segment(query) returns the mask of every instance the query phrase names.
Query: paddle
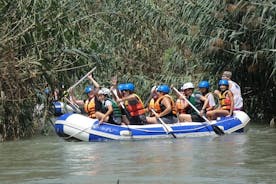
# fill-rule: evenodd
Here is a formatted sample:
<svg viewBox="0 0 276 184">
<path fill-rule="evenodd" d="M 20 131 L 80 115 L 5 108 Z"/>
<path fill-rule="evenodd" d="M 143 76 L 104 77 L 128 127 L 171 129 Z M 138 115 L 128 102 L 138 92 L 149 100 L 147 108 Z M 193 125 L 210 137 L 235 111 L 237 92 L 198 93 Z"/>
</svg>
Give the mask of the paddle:
<svg viewBox="0 0 276 184">
<path fill-rule="evenodd" d="M 78 81 L 70 87 L 67 91 L 68 92 L 74 88 L 79 84 L 97 68 L 95 67 L 91 70 L 84 76 Z M 79 114 L 81 111 L 78 105 L 73 103 L 65 96 L 64 99 L 69 103 L 76 109 Z"/>
<path fill-rule="evenodd" d="M 150 96 L 148 97 L 144 104 L 146 106 L 148 106 L 148 104 L 154 95 L 154 91 L 156 90 L 156 86 L 153 86 L 151 90 Z"/>
<path fill-rule="evenodd" d="M 219 135 L 223 135 L 225 134 L 223 130 L 220 129 L 217 125 L 211 124 L 211 122 L 203 115 L 201 115 L 199 111 L 189 100 L 174 87 L 171 88 L 180 96 L 195 110 L 199 116 L 200 116 L 205 120 L 208 125 L 211 125 L 215 133 Z"/>
<path fill-rule="evenodd" d="M 173 132 L 172 128 L 165 123 L 159 116 L 158 119 L 161 123 L 163 127 L 163 129 L 168 133 L 166 134 L 170 134 L 174 137 L 172 138 L 177 138 L 175 134 Z M 157 118 L 158 114 L 152 109 L 151 110 L 152 112 Z"/>
<path fill-rule="evenodd" d="M 82 78 L 69 88 L 70 90 L 70 88 L 73 89 L 74 88 L 79 84 L 88 76 L 97 68 L 95 67 L 91 70 L 84 76 Z M 69 91 L 68 89 L 67 91 Z"/>
<path fill-rule="evenodd" d="M 81 111 L 78 105 L 73 103 L 66 97 L 64 97 L 64 100 L 69 103 L 72 107 L 77 113 L 81 113 Z"/>
<path fill-rule="evenodd" d="M 123 103 L 124 102 L 120 102 L 120 106 L 123 108 L 123 112 L 124 111 L 129 122 L 130 122 L 130 118 L 131 120 L 130 116 L 129 112 L 128 112 Z M 114 90 L 111 90 L 112 93 L 115 97 L 117 101 L 119 98 L 116 91 L 115 92 L 115 88 Z"/>
</svg>

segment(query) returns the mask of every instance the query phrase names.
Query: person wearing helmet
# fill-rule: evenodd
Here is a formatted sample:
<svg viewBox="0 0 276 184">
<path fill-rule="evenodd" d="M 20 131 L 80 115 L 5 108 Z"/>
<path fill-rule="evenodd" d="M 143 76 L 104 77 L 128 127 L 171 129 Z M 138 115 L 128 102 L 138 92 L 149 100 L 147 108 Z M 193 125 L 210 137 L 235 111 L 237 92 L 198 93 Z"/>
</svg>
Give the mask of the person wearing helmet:
<svg viewBox="0 0 276 184">
<path fill-rule="evenodd" d="M 196 108 L 201 111 L 205 101 L 206 101 L 206 98 L 204 96 L 197 92 L 194 92 L 194 87 L 193 83 L 189 82 L 186 82 L 181 88 L 181 89 L 184 93 L 185 96 L 189 102 L 193 104 L 195 108 Z M 186 102 L 184 107 L 186 114 L 180 114 L 179 117 L 179 121 L 182 122 L 203 122 L 205 121 L 190 105 Z"/>
<path fill-rule="evenodd" d="M 120 125 L 122 122 L 121 115 L 122 117 L 121 110 L 117 104 L 114 100 L 110 98 L 111 94 L 110 90 L 106 88 L 103 88 L 99 90 L 98 94 L 98 98 L 102 103 L 102 107 L 100 110 L 96 111 L 96 118 L 100 120 L 100 123 L 105 122 L 112 124 L 115 124 Z"/>
<path fill-rule="evenodd" d="M 92 76 L 92 74 L 89 74 L 87 78 L 91 81 L 94 86 L 90 85 L 85 87 L 84 93 L 87 94 L 87 99 L 85 100 L 81 100 L 77 99 L 72 88 L 69 89 L 69 93 L 71 97 L 72 102 L 80 106 L 83 106 L 84 110 L 88 115 L 91 118 L 96 118 L 96 114 L 95 116 L 96 111 L 100 109 L 101 107 L 101 103 L 98 99 L 96 95 L 98 93 L 99 89 L 99 85 L 94 79 Z"/>
<path fill-rule="evenodd" d="M 145 115 L 146 109 L 145 111 L 144 105 L 141 99 L 138 95 L 134 93 L 135 87 L 133 83 L 126 83 L 127 84 L 124 84 L 122 90 L 121 88 L 122 93 L 122 97 L 118 99 L 117 100 L 118 103 L 123 102 L 125 106 L 127 111 L 125 114 L 126 115 L 128 119 L 130 124 L 135 125 L 142 125 L 146 123 L 146 119 Z"/>
<path fill-rule="evenodd" d="M 200 82 L 198 86 L 199 90 L 201 93 L 206 99 L 200 112 L 201 115 L 206 114 L 207 111 L 210 111 L 214 109 L 216 105 L 216 102 L 215 102 L 213 94 L 210 92 L 209 91 L 210 85 L 208 81 L 203 80 L 203 81 Z"/>
<path fill-rule="evenodd" d="M 234 109 L 237 110 L 242 110 L 243 106 L 243 99 L 241 95 L 241 89 L 239 85 L 235 82 L 231 80 L 232 74 L 232 72 L 228 71 L 224 71 L 222 75 L 221 79 L 224 79 L 228 81 L 229 85 L 229 90 L 233 93 L 234 103 Z"/>
<path fill-rule="evenodd" d="M 147 117 L 147 122 L 151 124 L 155 124 L 160 123 L 159 120 L 160 117 L 165 123 L 171 124 L 179 122 L 176 116 L 175 104 L 173 98 L 169 95 L 170 89 L 168 85 L 159 85 L 156 90 L 157 94 L 157 100 L 155 101 L 153 110 L 157 113 L 157 116 L 151 117 Z"/>
<path fill-rule="evenodd" d="M 216 90 L 215 93 L 218 96 L 219 100 L 219 106 L 217 109 L 210 111 L 206 112 L 208 113 L 206 114 L 209 119 L 215 119 L 218 117 L 225 116 L 229 116 L 233 114 L 234 102 L 233 95 L 231 91 L 229 89 L 229 85 L 228 80 L 222 79 L 219 82 L 219 90 Z"/>
</svg>

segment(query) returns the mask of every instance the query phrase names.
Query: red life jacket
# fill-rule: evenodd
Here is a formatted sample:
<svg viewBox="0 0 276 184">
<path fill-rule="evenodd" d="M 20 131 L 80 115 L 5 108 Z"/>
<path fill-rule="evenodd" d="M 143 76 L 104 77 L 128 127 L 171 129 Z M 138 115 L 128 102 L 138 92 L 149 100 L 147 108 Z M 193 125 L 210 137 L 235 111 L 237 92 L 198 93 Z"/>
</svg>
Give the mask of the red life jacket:
<svg viewBox="0 0 276 184">
<path fill-rule="evenodd" d="M 127 109 L 130 114 L 132 117 L 145 114 L 146 110 L 145 111 L 144 105 L 142 101 L 138 95 L 134 94 L 136 97 L 135 99 L 129 100 L 127 102 Z"/>
</svg>

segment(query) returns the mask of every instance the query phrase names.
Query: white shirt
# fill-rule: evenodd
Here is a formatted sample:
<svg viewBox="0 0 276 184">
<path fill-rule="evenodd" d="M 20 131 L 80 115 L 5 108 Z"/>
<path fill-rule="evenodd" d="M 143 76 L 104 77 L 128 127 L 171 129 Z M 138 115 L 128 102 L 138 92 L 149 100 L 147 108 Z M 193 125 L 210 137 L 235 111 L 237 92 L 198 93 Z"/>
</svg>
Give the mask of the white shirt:
<svg viewBox="0 0 276 184">
<path fill-rule="evenodd" d="M 216 103 L 214 97 L 212 93 L 209 93 L 207 96 L 210 108 L 211 107 L 217 106 L 216 105 Z"/>
<path fill-rule="evenodd" d="M 234 99 L 234 109 L 241 109 L 243 106 L 243 99 L 241 95 L 241 90 L 239 85 L 235 82 L 231 80 L 228 80 L 229 86 L 230 87 L 229 90 L 233 93 Z"/>
<path fill-rule="evenodd" d="M 214 97 L 212 93 L 209 93 L 207 96 L 208 102 L 210 107 L 214 107 L 216 104 Z M 197 101 L 199 102 L 201 97 L 202 96 L 204 95 L 197 93 L 199 94 L 196 94 L 194 95 Z"/>
<path fill-rule="evenodd" d="M 108 107 L 109 106 L 111 105 L 112 107 L 112 102 L 111 101 L 107 99 L 107 100 L 104 101 L 104 105 L 107 109 Z"/>
</svg>

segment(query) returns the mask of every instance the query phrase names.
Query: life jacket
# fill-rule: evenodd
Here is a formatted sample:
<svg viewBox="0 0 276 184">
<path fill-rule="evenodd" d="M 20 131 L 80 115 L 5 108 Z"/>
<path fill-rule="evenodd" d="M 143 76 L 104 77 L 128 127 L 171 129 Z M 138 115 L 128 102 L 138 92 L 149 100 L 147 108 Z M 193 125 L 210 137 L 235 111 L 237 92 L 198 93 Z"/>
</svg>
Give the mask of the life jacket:
<svg viewBox="0 0 276 184">
<path fill-rule="evenodd" d="M 154 106 L 155 100 L 152 98 L 149 103 L 148 107 L 152 109 L 154 109 Z"/>
<path fill-rule="evenodd" d="M 126 101 L 125 104 L 128 111 L 132 117 L 145 114 L 146 110 L 145 111 L 144 105 L 142 101 L 138 95 L 134 94 L 136 97 L 135 99 Z"/>
<path fill-rule="evenodd" d="M 170 100 L 172 109 L 171 112 L 166 115 L 166 116 L 169 115 L 176 115 L 176 109 L 174 101 L 172 98 L 172 97 L 167 94 L 165 95 L 164 95 L 158 98 L 155 103 L 154 106 L 155 111 L 158 113 L 159 113 L 163 112 L 166 108 L 162 103 L 161 105 L 161 101 L 166 97 L 168 97 Z"/>
<path fill-rule="evenodd" d="M 111 101 L 113 110 L 113 114 L 112 112 L 113 117 L 121 117 L 122 115 L 121 110 L 118 105 L 114 100 L 110 99 L 107 99 Z"/>
<path fill-rule="evenodd" d="M 176 107 L 176 111 L 180 114 L 186 114 L 186 108 L 184 107 L 185 105 L 185 100 L 181 99 L 177 99 L 176 104 L 175 102 Z"/>
<path fill-rule="evenodd" d="M 225 91 L 220 93 L 219 96 L 219 102 L 222 109 L 226 110 L 230 110 L 231 108 L 231 101 L 228 94 L 229 90 L 227 90 Z"/>
<path fill-rule="evenodd" d="M 187 98 L 192 105 L 197 109 L 202 109 L 202 108 L 204 104 L 200 99 L 201 98 L 197 98 L 194 96 L 198 94 L 195 93 L 193 94 L 188 98 Z M 198 113 L 194 110 L 194 107 L 193 109 L 190 105 L 186 108 L 186 112 L 187 114 L 191 114 L 194 115 Z"/>
<path fill-rule="evenodd" d="M 95 97 L 94 97 L 90 99 L 88 99 L 86 100 L 84 105 L 84 109 L 86 113 L 87 113 L 90 118 L 96 118 L 95 114 L 96 110 L 96 108 Z"/>
</svg>

